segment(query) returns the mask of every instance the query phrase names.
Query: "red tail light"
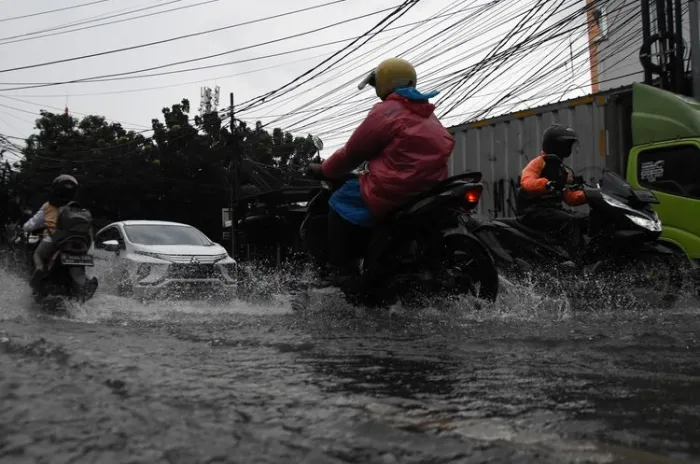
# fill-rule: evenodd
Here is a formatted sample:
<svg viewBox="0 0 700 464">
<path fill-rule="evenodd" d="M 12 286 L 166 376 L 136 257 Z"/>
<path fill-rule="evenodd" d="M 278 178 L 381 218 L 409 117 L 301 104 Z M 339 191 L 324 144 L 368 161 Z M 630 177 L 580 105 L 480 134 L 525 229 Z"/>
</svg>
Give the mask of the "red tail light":
<svg viewBox="0 0 700 464">
<path fill-rule="evenodd" d="M 482 186 L 478 186 L 468 190 L 465 194 L 465 200 L 467 204 L 471 207 L 475 207 L 478 203 L 480 199 L 482 191 Z"/>
</svg>

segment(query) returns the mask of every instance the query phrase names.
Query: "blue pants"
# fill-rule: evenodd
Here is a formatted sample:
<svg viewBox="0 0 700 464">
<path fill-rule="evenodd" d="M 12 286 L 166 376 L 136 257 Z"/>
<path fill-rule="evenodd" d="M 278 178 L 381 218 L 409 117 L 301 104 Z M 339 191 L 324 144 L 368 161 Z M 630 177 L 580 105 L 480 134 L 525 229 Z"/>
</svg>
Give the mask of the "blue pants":
<svg viewBox="0 0 700 464">
<path fill-rule="evenodd" d="M 361 193 L 359 179 L 352 179 L 347 182 L 331 196 L 329 203 L 332 208 L 345 220 L 355 225 L 365 228 L 371 228 L 375 226 L 371 214 L 364 201 Z"/>
<path fill-rule="evenodd" d="M 364 202 L 361 195 L 359 181 L 354 179 L 349 181 L 332 195 L 329 201 L 331 209 L 328 218 L 328 224 L 329 264 L 337 268 L 352 269 L 354 261 L 362 256 L 371 239 L 374 223 L 370 212 Z"/>
</svg>

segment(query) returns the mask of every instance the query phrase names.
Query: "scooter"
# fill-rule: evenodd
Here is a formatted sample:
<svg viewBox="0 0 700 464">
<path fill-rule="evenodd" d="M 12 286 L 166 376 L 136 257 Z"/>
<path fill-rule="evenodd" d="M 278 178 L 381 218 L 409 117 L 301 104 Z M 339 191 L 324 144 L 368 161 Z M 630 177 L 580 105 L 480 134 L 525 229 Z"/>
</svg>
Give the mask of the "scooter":
<svg viewBox="0 0 700 464">
<path fill-rule="evenodd" d="M 632 283 L 647 289 L 653 288 L 656 295 L 662 298 L 656 304 L 661 307 L 669 307 L 677 300 L 682 286 L 682 271 L 676 254 L 657 240 L 661 234 L 662 225 L 652 205 L 660 203 L 652 191 L 644 189 L 634 189 L 618 175 L 609 171 L 604 171 L 602 178 L 595 187 L 585 184 L 582 178 L 574 178 L 574 185 L 567 187 L 572 190 L 581 190 L 585 193 L 591 213 L 581 221 L 584 231 L 584 248 L 577 258 L 571 257 L 561 243 L 539 231 L 522 224 L 518 218 L 507 218 L 495 220 L 485 220 L 472 216 L 467 217 L 467 228 L 473 233 L 488 247 L 504 276 L 509 279 L 516 279 L 526 274 L 544 279 L 551 284 L 552 280 L 560 281 L 562 288 L 580 289 L 579 283 L 583 277 L 595 278 L 611 291 L 627 290 Z M 557 156 L 548 155 L 547 163 L 561 162 Z M 651 271 L 663 271 L 661 276 L 651 276 Z M 565 262 L 574 266 L 563 266 Z"/>
<path fill-rule="evenodd" d="M 90 243 L 87 238 L 80 236 L 68 236 L 58 244 L 46 264 L 47 273 L 40 281 L 35 283 L 34 294 L 34 300 L 49 312 L 61 312 L 65 309 L 62 303 L 65 298 L 79 303 L 84 303 L 93 297 L 98 285 L 98 281 L 95 277 L 88 279 L 86 275 L 86 268 L 94 266 L 93 258 L 88 252 Z M 20 229 L 12 242 L 15 246 L 26 248 L 33 253 L 41 238 L 27 233 L 23 233 Z"/>
<path fill-rule="evenodd" d="M 494 261 L 486 247 L 465 227 L 463 218 L 477 206 L 483 188 L 480 173 L 469 173 L 446 179 L 424 194 L 420 195 L 385 219 L 372 233 L 372 237 L 356 267 L 357 276 L 350 284 L 340 286 L 350 303 L 372 307 L 391 305 L 399 299 L 408 305 L 413 298 L 429 296 L 471 295 L 479 299 L 496 301 L 499 287 L 498 273 Z M 308 204 L 306 216 L 300 228 L 301 237 L 307 251 L 323 274 L 328 258 L 328 224 L 329 202 L 331 195 L 349 179 L 359 177 L 355 171 L 341 180 L 322 179 L 321 187 Z M 297 297 L 295 309 L 300 309 Z"/>
</svg>

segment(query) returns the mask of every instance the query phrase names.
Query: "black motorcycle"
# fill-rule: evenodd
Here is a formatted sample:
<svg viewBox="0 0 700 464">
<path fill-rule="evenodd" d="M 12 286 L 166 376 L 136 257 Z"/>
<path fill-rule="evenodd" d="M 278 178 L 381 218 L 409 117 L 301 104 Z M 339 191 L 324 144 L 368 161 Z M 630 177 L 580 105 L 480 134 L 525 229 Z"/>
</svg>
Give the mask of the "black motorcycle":
<svg viewBox="0 0 700 464">
<path fill-rule="evenodd" d="M 82 304 L 92 298 L 99 284 L 95 277 L 88 279 L 86 268 L 94 266 L 93 257 L 87 253 L 91 244 L 87 238 L 80 236 L 69 236 L 56 245 L 55 250 L 45 265 L 48 273 L 37 283 L 34 289 L 34 300 L 46 310 L 52 312 L 62 312 L 65 308 L 62 303 L 65 298 Z M 41 238 L 35 236 L 36 241 L 29 240 L 32 235 L 22 232 L 20 228 L 12 243 L 16 246 L 26 251 L 29 261 Z M 33 261 L 29 268 L 33 269 Z"/>
<path fill-rule="evenodd" d="M 590 210 L 589 216 L 581 218 L 584 245 L 579 256 L 573 258 L 557 240 L 523 224 L 516 218 L 485 220 L 473 216 L 467 217 L 466 226 L 488 247 L 505 278 L 516 279 L 527 273 L 551 287 L 553 280 L 560 283 L 559 287 L 574 292 L 580 290 L 581 277 L 592 277 L 599 289 L 608 293 L 626 291 L 633 285 L 650 290 L 661 299 L 656 304 L 664 308 L 672 305 L 678 298 L 682 283 L 682 271 L 676 254 L 657 240 L 662 232 L 661 222 L 651 205 L 660 202 L 650 190 L 634 189 L 617 174 L 606 170 L 596 188 L 585 184 L 581 178 L 575 178 L 571 190 L 584 190 Z M 559 162 L 556 156 L 546 162 Z"/>
<path fill-rule="evenodd" d="M 357 265 L 357 278 L 349 285 L 341 288 L 349 302 L 372 307 L 390 305 L 399 300 L 409 304 L 413 297 L 446 296 L 465 294 L 494 302 L 498 293 L 499 280 L 495 264 L 486 247 L 464 227 L 462 217 L 469 214 L 478 204 L 482 189 L 480 173 L 470 173 L 448 178 L 392 214 L 372 232 L 372 238 Z M 329 200 L 333 192 L 351 178 L 357 178 L 358 174 L 354 173 L 338 180 L 324 180 L 320 189 L 308 204 L 306 216 L 300 228 L 301 237 L 307 251 L 320 270 L 327 266 Z M 297 298 L 296 309 L 302 307 Z"/>
</svg>

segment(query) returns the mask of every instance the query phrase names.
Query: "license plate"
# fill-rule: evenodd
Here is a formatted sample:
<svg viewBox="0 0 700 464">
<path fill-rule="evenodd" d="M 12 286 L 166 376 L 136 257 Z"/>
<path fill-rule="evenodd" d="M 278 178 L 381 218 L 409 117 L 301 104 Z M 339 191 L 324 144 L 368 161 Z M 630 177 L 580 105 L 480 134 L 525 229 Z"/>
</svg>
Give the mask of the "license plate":
<svg viewBox="0 0 700 464">
<path fill-rule="evenodd" d="M 94 266 L 92 255 L 75 255 L 63 253 L 60 256 L 61 264 L 68 266 Z"/>
<path fill-rule="evenodd" d="M 632 191 L 633 192 L 638 201 L 645 203 L 652 203 L 656 204 L 660 203 L 656 196 L 651 190 L 641 189 L 637 189 Z"/>
</svg>

